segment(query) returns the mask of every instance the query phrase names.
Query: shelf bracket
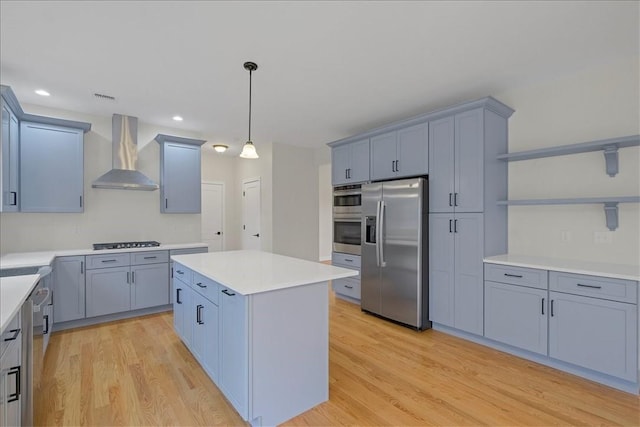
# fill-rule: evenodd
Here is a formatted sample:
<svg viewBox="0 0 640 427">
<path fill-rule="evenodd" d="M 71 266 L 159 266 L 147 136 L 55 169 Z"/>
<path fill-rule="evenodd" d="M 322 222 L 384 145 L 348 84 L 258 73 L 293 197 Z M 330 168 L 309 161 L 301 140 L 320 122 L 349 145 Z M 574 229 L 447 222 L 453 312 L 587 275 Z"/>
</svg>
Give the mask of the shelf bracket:
<svg viewBox="0 0 640 427">
<path fill-rule="evenodd" d="M 618 145 L 608 145 L 603 148 L 603 152 L 605 157 L 606 168 L 606 172 L 610 177 L 614 177 L 618 172 L 619 168 L 618 151 Z"/>
<path fill-rule="evenodd" d="M 606 224 L 609 230 L 612 231 L 616 230 L 618 227 L 618 203 L 606 202 L 604 205 Z"/>
</svg>

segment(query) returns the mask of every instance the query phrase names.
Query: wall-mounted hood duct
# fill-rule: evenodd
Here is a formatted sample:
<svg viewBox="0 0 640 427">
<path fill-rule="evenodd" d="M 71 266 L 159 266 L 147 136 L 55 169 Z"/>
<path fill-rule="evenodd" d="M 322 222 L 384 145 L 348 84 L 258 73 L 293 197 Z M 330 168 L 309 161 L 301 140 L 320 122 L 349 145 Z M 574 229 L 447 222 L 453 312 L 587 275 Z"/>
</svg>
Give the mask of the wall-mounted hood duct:
<svg viewBox="0 0 640 427">
<path fill-rule="evenodd" d="M 137 190 L 152 191 L 158 189 L 159 185 L 140 172 L 136 170 L 136 166 L 138 153 L 137 148 L 137 117 L 114 114 L 112 120 L 112 170 L 103 175 L 94 181 L 91 187 L 95 188 Z"/>
</svg>

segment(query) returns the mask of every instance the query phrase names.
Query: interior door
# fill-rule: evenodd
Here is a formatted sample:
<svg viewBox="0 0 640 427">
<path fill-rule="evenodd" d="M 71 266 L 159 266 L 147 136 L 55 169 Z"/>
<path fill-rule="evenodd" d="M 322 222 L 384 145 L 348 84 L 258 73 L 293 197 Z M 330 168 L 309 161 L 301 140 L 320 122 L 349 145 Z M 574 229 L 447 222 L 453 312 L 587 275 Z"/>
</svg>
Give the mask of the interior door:
<svg viewBox="0 0 640 427">
<path fill-rule="evenodd" d="M 201 236 L 201 241 L 207 244 L 210 252 L 222 251 L 224 246 L 223 241 L 223 200 L 224 188 L 222 183 L 215 183 L 203 182 L 201 187 L 202 191 Z"/>
<path fill-rule="evenodd" d="M 261 203 L 260 194 L 261 190 L 260 179 L 243 182 L 243 219 L 242 242 L 242 249 L 261 250 L 260 224 L 261 214 L 260 209 Z"/>
</svg>

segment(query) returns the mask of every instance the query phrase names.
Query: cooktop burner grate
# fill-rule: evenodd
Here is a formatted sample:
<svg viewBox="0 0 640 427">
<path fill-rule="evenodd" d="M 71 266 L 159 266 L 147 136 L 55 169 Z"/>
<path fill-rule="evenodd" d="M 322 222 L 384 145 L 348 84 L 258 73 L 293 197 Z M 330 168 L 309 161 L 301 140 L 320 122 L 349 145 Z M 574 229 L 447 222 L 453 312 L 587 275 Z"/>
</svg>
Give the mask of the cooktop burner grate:
<svg viewBox="0 0 640 427">
<path fill-rule="evenodd" d="M 93 249 L 96 250 L 117 249 L 138 248 L 151 247 L 155 247 L 160 246 L 160 243 L 156 241 L 136 241 L 132 242 L 125 242 L 103 243 L 99 243 L 93 244 Z"/>
</svg>

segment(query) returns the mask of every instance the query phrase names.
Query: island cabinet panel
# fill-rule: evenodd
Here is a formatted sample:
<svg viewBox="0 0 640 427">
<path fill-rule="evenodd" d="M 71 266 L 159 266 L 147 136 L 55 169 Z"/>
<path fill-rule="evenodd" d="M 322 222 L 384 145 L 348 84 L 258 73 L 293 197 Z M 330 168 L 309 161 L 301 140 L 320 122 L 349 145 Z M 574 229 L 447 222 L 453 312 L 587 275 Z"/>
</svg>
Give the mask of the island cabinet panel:
<svg viewBox="0 0 640 427">
<path fill-rule="evenodd" d="M 485 337 L 543 355 L 547 355 L 548 319 L 547 314 L 548 296 L 546 290 L 500 283 L 485 281 L 484 290 L 485 315 L 484 319 Z"/>
<path fill-rule="evenodd" d="M 185 329 L 184 322 L 186 306 L 187 306 L 186 296 L 188 285 L 175 277 L 172 279 L 173 287 L 173 299 L 172 303 L 173 307 L 174 325 L 175 332 L 186 341 L 184 327 Z"/>
<path fill-rule="evenodd" d="M 189 308 L 192 312 L 190 319 L 194 320 L 191 325 L 192 331 L 192 339 L 191 341 L 193 353 L 214 381 L 218 380 L 219 358 L 218 346 L 219 334 L 219 307 L 198 293 L 194 291 Z"/>
<path fill-rule="evenodd" d="M 54 323 L 70 321 L 85 318 L 85 256 L 73 256 L 71 257 L 60 257 L 56 258 L 53 268 L 53 301 L 55 309 L 54 314 Z"/>
<path fill-rule="evenodd" d="M 84 165 L 83 148 L 83 130 L 45 124 L 22 122 L 20 130 L 20 211 L 25 212 L 83 212 Z"/>
<path fill-rule="evenodd" d="M 549 357 L 634 382 L 638 382 L 637 337 L 637 305 L 557 292 L 550 292 L 549 345 Z"/>
<path fill-rule="evenodd" d="M 248 347 L 248 298 L 227 288 L 223 288 L 220 303 L 220 349 L 221 353 L 220 368 L 220 387 L 230 402 L 244 419 L 248 418 Z"/>
</svg>

